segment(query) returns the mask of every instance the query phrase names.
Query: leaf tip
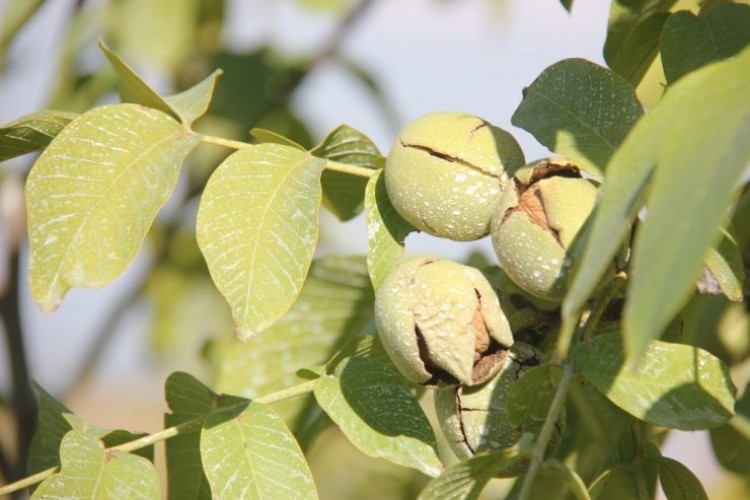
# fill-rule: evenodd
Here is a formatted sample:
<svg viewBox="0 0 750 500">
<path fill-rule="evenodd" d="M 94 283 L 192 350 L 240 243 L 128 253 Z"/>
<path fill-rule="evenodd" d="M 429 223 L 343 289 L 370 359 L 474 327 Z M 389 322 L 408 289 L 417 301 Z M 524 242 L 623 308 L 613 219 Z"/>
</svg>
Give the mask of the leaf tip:
<svg viewBox="0 0 750 500">
<path fill-rule="evenodd" d="M 235 333 L 237 337 L 240 341 L 245 342 L 250 340 L 256 336 L 260 332 L 239 326 L 235 327 Z"/>
</svg>

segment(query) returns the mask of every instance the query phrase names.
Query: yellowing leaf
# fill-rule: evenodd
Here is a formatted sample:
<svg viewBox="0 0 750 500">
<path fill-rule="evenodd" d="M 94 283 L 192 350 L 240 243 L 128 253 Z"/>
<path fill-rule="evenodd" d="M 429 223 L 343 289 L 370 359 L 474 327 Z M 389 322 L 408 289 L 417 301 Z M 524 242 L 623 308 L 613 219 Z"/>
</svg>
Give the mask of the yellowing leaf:
<svg viewBox="0 0 750 500">
<path fill-rule="evenodd" d="M 271 325 L 288 311 L 300 291 L 310 266 L 318 235 L 318 211 L 321 199 L 320 176 L 325 162 L 295 148 L 269 143 L 236 152 L 226 159 L 209 179 L 202 197 L 197 220 L 197 239 L 215 283 L 230 305 L 239 337 L 246 339 Z"/>
<path fill-rule="evenodd" d="M 93 109 L 74 120 L 55 138 L 33 167 L 27 181 L 26 191 L 30 245 L 30 278 L 32 295 L 43 310 L 49 312 L 58 306 L 69 289 L 76 286 L 100 288 L 118 277 L 132 261 L 157 213 L 173 191 L 183 159 L 199 141 L 199 137 L 162 112 L 132 104 L 114 104 Z"/>
</svg>

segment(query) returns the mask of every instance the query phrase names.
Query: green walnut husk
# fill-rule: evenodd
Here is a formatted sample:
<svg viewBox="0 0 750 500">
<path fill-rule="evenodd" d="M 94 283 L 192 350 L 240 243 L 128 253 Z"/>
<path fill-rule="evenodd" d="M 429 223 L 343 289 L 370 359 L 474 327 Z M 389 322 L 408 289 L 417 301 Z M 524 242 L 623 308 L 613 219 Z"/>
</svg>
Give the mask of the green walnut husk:
<svg viewBox="0 0 750 500">
<path fill-rule="evenodd" d="M 525 166 L 516 172 L 513 183 L 504 193 L 497 207 L 491 230 L 493 245 L 500 265 L 515 284 L 530 294 L 546 300 L 558 302 L 564 298 L 570 281 L 572 268 L 578 257 L 577 236 L 593 209 L 596 200 L 598 187 L 594 182 L 581 176 L 579 169 L 566 160 L 558 159 L 544 159 Z"/>
<path fill-rule="evenodd" d="M 381 341 L 397 369 L 410 381 L 428 386 L 460 384 L 471 385 L 483 383 L 498 371 L 508 349 L 513 343 L 511 329 L 496 295 L 484 275 L 476 269 L 447 260 L 429 257 L 408 260 L 397 267 L 385 279 L 375 296 L 375 321 Z"/>
<path fill-rule="evenodd" d="M 526 371 L 543 363 L 543 356 L 541 352 L 528 344 L 516 342 L 507 353 L 501 368 L 491 380 L 481 386 L 467 387 L 463 386 L 438 388 L 435 394 L 435 407 L 440 426 L 450 446 L 459 459 L 469 458 L 483 451 L 496 451 L 518 445 L 524 434 L 529 433 L 535 436 L 541 431 L 543 421 L 529 418 L 518 427 L 512 426 L 508 420 L 505 408 L 507 397 L 513 385 Z M 520 457 L 506 466 L 497 477 L 512 477 L 524 472 L 528 463 L 528 458 Z M 565 424 L 565 418 L 562 414 L 556 424 L 546 452 L 550 455 L 559 445 Z"/>
<path fill-rule="evenodd" d="M 400 215 L 418 229 L 433 235 L 459 241 L 471 241 L 489 234 L 491 219 L 500 196 L 513 173 L 525 163 L 523 152 L 512 135 L 478 117 L 458 112 L 439 112 L 423 116 L 410 123 L 403 129 L 387 156 L 384 175 L 387 192 L 391 202 Z"/>
</svg>

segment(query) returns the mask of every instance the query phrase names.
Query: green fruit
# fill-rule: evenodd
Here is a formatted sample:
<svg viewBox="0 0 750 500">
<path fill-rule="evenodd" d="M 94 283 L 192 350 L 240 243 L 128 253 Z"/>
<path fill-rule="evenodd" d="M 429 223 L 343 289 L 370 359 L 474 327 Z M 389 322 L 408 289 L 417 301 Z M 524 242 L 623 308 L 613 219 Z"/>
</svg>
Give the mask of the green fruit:
<svg viewBox="0 0 750 500">
<path fill-rule="evenodd" d="M 511 134 L 475 116 L 454 112 L 440 112 L 426 115 L 412 122 L 404 128 L 387 156 L 384 174 L 387 192 L 391 202 L 400 215 L 418 229 L 430 234 L 459 241 L 475 240 L 488 234 L 492 214 L 509 178 L 524 162 L 522 150 Z"/>
<path fill-rule="evenodd" d="M 450 261 L 433 258 L 417 258 L 402 263 L 387 276 L 378 290 L 375 299 L 375 320 L 382 344 L 398 370 L 410 381 L 428 386 L 458 384 L 472 385 L 486 381 L 497 371 L 506 351 L 513 342 L 511 330 L 497 297 L 484 275 L 476 269 Z"/>
<path fill-rule="evenodd" d="M 506 190 L 497 207 L 491 230 L 493 245 L 500 265 L 514 283 L 527 292 L 542 299 L 559 302 L 564 298 L 570 280 L 571 270 L 578 257 L 576 238 L 592 211 L 597 197 L 597 186 L 591 181 L 580 176 L 579 169 L 565 160 L 539 160 L 524 167 L 516 172 L 513 186 Z"/>
<path fill-rule="evenodd" d="M 514 383 L 527 371 L 543 362 L 542 353 L 528 344 L 516 342 L 507 353 L 499 371 L 491 380 L 481 386 L 467 387 L 463 386 L 438 388 L 435 394 L 436 413 L 442 430 L 451 448 L 460 459 L 469 458 L 482 451 L 497 451 L 518 445 L 525 432 L 537 436 L 543 424 L 542 420 L 528 419 L 518 427 L 512 426 L 508 420 L 505 408 L 508 395 Z M 509 477 L 523 473 L 528 463 L 526 457 L 520 457 L 503 469 L 501 477 Z M 554 433 L 548 447 L 548 453 L 552 453 L 560 441 L 564 426 L 564 414 L 555 425 Z"/>
</svg>

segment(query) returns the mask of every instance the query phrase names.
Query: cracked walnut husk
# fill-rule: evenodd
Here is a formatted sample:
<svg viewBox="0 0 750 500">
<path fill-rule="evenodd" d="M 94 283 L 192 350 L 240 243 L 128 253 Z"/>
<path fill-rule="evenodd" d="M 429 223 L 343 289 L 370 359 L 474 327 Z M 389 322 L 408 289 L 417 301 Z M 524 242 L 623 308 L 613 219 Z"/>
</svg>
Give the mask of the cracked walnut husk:
<svg viewBox="0 0 750 500">
<path fill-rule="evenodd" d="M 501 366 L 513 339 L 510 327 L 496 295 L 484 275 L 476 269 L 447 260 L 429 257 L 408 260 L 397 267 L 388 275 L 376 293 L 375 304 L 375 320 L 381 341 L 397 369 L 410 381 L 427 386 L 464 384 L 469 385 L 479 384 L 491 378 Z"/>
<path fill-rule="evenodd" d="M 384 173 L 386 188 L 390 201 L 400 215 L 418 229 L 433 235 L 460 241 L 476 240 L 488 234 L 494 209 L 513 172 L 524 164 L 523 152 L 512 135 L 478 117 L 458 112 L 439 112 L 423 116 L 408 124 L 401 132 L 387 156 Z"/>
<path fill-rule="evenodd" d="M 593 181 L 582 177 L 578 168 L 565 159 L 547 159 L 534 162 L 518 170 L 502 197 L 493 218 L 491 233 L 493 245 L 501 267 L 516 285 L 532 295 L 551 301 L 561 301 L 565 295 L 578 251 L 576 244 L 579 232 L 593 210 L 597 195 L 598 187 Z"/>
<path fill-rule="evenodd" d="M 496 451 L 518 445 L 525 432 L 538 436 L 544 421 L 529 418 L 517 428 L 512 426 L 508 421 L 505 408 L 507 397 L 514 383 L 528 370 L 543 363 L 542 353 L 530 345 L 517 341 L 510 350 L 500 370 L 492 379 L 483 385 L 472 387 L 463 386 L 440 388 L 435 392 L 435 407 L 441 428 L 454 453 L 461 459 L 469 458 L 482 451 Z M 501 477 L 511 477 L 523 473 L 528 463 L 526 457 L 520 457 L 503 469 Z M 564 429 L 564 414 L 556 424 L 547 452 L 552 453 L 559 443 Z"/>
</svg>

